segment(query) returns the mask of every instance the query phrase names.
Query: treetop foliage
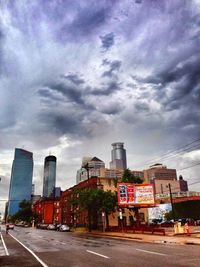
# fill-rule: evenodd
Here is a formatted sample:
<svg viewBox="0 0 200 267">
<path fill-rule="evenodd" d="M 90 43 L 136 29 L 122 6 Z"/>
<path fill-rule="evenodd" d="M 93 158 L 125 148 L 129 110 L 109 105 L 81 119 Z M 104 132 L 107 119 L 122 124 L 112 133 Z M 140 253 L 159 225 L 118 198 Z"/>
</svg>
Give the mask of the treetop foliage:
<svg viewBox="0 0 200 267">
<path fill-rule="evenodd" d="M 129 169 L 125 169 L 122 177 L 121 182 L 128 183 L 141 184 L 143 182 L 141 178 L 139 177 L 134 176 L 134 175 Z"/>
</svg>

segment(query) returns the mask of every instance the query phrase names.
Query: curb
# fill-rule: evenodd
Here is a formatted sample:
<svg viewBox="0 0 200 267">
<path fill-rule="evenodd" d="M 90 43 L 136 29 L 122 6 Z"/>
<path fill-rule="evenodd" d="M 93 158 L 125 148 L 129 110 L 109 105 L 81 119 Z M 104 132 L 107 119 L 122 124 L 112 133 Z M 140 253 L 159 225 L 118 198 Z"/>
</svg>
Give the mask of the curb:
<svg viewBox="0 0 200 267">
<path fill-rule="evenodd" d="M 145 240 L 144 238 L 140 237 L 123 236 L 119 235 L 110 235 L 98 233 L 87 233 L 88 235 L 93 236 L 106 237 L 110 238 L 117 239 L 131 240 L 139 242 L 154 243 L 168 244 L 191 245 L 199 245 L 200 247 L 200 243 L 196 242 L 193 240 L 189 241 L 189 240 L 184 241 L 184 240 L 151 240 Z M 173 239 L 173 236 L 169 236 L 167 237 L 172 237 Z"/>
</svg>

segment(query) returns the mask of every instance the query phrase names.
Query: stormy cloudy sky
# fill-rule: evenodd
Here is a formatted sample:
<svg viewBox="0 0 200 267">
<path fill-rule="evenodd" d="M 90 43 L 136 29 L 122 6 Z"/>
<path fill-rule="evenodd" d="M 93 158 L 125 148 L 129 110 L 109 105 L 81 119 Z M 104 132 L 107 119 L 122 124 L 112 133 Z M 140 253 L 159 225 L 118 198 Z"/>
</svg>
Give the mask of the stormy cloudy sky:
<svg viewBox="0 0 200 267">
<path fill-rule="evenodd" d="M 63 190 L 75 184 L 76 171 L 80 166 L 82 157 L 89 155 L 96 156 L 105 161 L 107 167 L 109 167 L 111 143 L 118 141 L 124 142 L 127 153 L 128 168 L 141 170 L 158 161 L 178 170 L 188 182 L 191 190 L 200 190 L 200 166 L 184 169 L 200 162 L 199 142 L 193 144 L 190 149 L 171 158 L 162 159 L 161 155 L 190 143 L 200 138 L 200 0 L 194 0 L 87 0 L 36 0 L 32 1 L 20 0 L 0 0 L 0 177 L 0 199 L 7 199 L 12 162 L 15 146 L 34 152 L 34 174 L 33 181 L 36 186 L 36 194 L 42 192 L 43 166 L 44 158 L 51 153 L 57 157 L 57 186 L 61 186 Z M 1 201 L 1 212 L 5 203 Z"/>
</svg>

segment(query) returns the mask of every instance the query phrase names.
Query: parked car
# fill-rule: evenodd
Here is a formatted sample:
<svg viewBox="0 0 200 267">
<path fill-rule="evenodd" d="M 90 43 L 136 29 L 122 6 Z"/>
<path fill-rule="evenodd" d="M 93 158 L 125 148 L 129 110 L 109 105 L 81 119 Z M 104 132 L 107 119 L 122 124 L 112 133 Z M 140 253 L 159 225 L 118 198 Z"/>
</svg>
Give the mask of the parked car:
<svg viewBox="0 0 200 267">
<path fill-rule="evenodd" d="M 14 230 L 14 224 L 8 224 L 8 229 Z"/>
<path fill-rule="evenodd" d="M 151 225 L 160 225 L 162 223 L 162 219 L 152 219 Z"/>
<path fill-rule="evenodd" d="M 49 224 L 47 227 L 48 230 L 56 230 L 56 226 L 53 224 Z"/>
<path fill-rule="evenodd" d="M 185 225 L 186 223 L 191 226 L 197 225 L 196 224 L 196 223 L 194 219 L 190 218 L 181 218 L 177 220 L 179 221 L 177 222 L 181 222 L 181 225 Z"/>
<path fill-rule="evenodd" d="M 200 226 L 200 219 L 197 219 L 196 221 L 196 225 L 199 226 Z"/>
<path fill-rule="evenodd" d="M 170 220 L 165 220 L 167 221 L 163 221 L 161 224 L 162 227 L 173 227 L 174 226 L 174 222 Z"/>
<path fill-rule="evenodd" d="M 44 224 L 40 223 L 42 224 L 37 224 L 36 228 L 41 229 L 47 229 L 48 225 L 49 224 Z"/>
<path fill-rule="evenodd" d="M 68 225 L 64 224 L 62 224 L 61 226 L 60 224 L 59 231 L 64 232 L 70 231 L 70 227 Z"/>
</svg>

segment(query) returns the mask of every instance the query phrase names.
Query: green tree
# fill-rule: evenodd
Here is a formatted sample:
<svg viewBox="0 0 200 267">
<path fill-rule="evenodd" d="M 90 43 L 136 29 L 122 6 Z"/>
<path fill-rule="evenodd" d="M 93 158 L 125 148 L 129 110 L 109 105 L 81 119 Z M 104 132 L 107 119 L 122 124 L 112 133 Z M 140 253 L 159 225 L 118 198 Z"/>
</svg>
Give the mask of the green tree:
<svg viewBox="0 0 200 267">
<path fill-rule="evenodd" d="M 115 212 L 115 209 L 117 205 L 117 196 L 116 194 L 111 192 L 112 191 L 103 191 L 102 197 L 101 210 L 102 211 L 104 211 L 106 216 L 106 225 L 108 229 L 109 227 L 109 215 L 113 212 Z"/>
<path fill-rule="evenodd" d="M 141 184 L 143 182 L 141 178 L 139 177 L 134 176 L 134 175 L 129 169 L 125 169 L 122 177 L 121 182 L 128 183 Z"/>
<path fill-rule="evenodd" d="M 32 211 L 32 207 L 31 207 L 32 205 L 30 201 L 22 200 L 24 201 L 20 202 L 19 207 L 19 211 L 11 217 L 11 219 L 14 223 L 17 219 L 19 221 L 23 221 L 29 223 L 34 219 L 38 218 L 37 217 L 37 215 Z"/>
<path fill-rule="evenodd" d="M 200 201 L 198 200 L 189 200 L 191 201 L 187 201 L 178 203 L 174 203 L 174 209 L 175 217 L 176 219 L 181 218 L 190 218 L 195 219 L 195 220 L 200 218 L 200 212 L 199 214 L 200 206 Z M 165 218 L 169 220 L 172 219 L 173 219 L 172 211 L 169 211 L 171 212 L 165 214 Z"/>
<path fill-rule="evenodd" d="M 97 216 L 103 211 L 104 211 L 106 215 L 106 219 L 107 227 L 109 227 L 109 223 L 108 216 L 110 213 L 114 211 L 117 203 L 117 198 L 115 194 L 110 191 L 104 191 L 100 189 L 95 189 L 88 188 L 84 189 L 79 189 L 74 192 L 73 197 L 71 202 L 73 206 L 78 206 L 80 207 L 80 211 L 87 210 L 88 214 L 88 227 L 90 232 L 92 228 L 92 223 L 96 228 L 97 224 Z"/>
</svg>

